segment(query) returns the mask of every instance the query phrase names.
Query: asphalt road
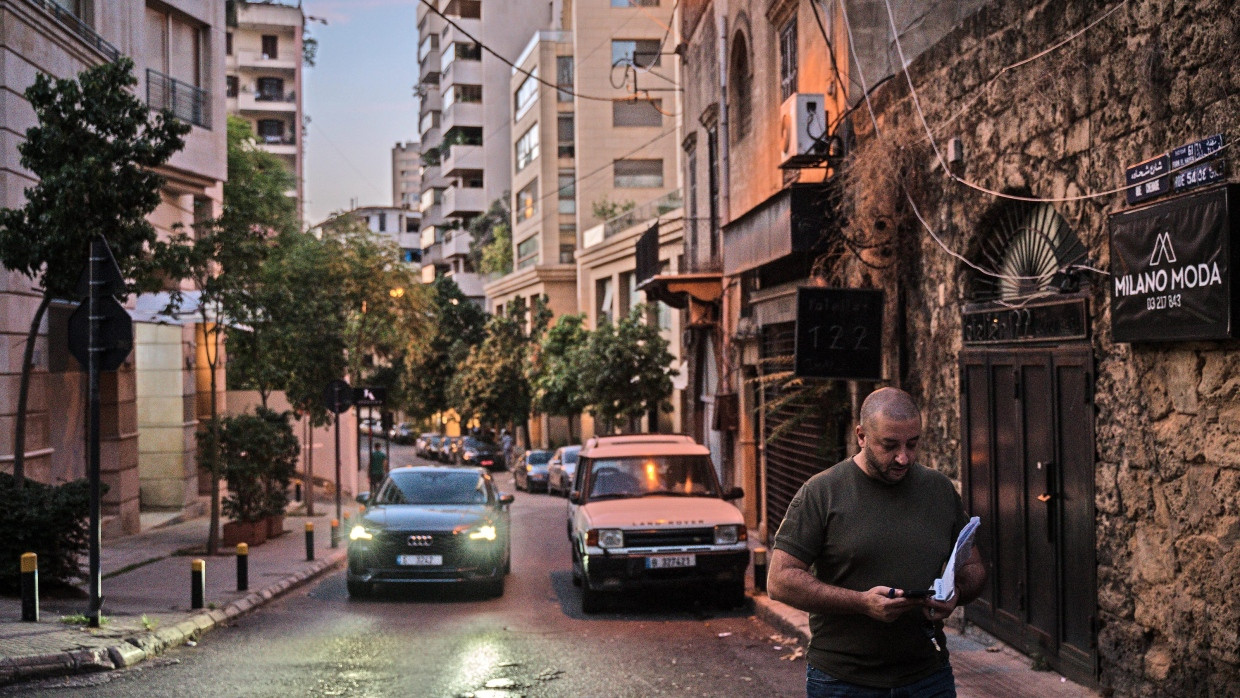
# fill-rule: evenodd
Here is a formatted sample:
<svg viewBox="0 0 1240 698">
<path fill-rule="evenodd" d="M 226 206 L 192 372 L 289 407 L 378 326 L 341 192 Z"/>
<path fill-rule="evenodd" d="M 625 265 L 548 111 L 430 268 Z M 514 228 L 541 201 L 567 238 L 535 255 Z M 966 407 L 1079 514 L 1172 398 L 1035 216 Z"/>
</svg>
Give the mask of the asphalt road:
<svg viewBox="0 0 1240 698">
<path fill-rule="evenodd" d="M 480 591 L 452 588 L 392 588 L 364 601 L 349 600 L 340 570 L 272 603 L 228 627 L 209 632 L 195 647 L 183 647 L 127 670 L 26 684 L 0 691 L 0 695 L 215 696 L 433 696 L 490 698 L 530 696 L 803 696 L 805 664 L 798 651 L 745 609 L 719 611 L 690 594 L 623 597 L 603 614 L 583 616 L 578 589 L 571 584 L 563 498 L 521 492 L 512 507 L 513 567 L 503 597 L 493 600 Z M 417 462 L 408 447 L 393 446 L 393 463 Z M 496 475 L 502 491 L 514 491 L 509 474 Z"/>
</svg>

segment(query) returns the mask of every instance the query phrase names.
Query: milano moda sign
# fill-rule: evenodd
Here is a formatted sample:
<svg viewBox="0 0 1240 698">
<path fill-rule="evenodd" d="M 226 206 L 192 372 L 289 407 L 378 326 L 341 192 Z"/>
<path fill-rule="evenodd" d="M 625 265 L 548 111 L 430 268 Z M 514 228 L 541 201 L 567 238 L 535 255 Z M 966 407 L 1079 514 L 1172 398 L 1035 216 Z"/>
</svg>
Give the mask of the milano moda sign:
<svg viewBox="0 0 1240 698">
<path fill-rule="evenodd" d="M 1230 185 L 1111 215 L 1111 268 L 1110 289 L 1113 338 L 1119 342 L 1207 340 L 1229 339 L 1237 336 L 1237 260 L 1237 207 L 1240 203 L 1240 187 Z"/>
</svg>

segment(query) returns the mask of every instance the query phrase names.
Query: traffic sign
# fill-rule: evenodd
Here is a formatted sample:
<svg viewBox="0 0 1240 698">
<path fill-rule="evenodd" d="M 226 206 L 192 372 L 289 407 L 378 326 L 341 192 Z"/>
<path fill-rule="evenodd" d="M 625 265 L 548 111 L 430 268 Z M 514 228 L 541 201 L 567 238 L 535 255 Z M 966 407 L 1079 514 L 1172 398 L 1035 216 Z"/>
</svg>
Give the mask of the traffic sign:
<svg viewBox="0 0 1240 698">
<path fill-rule="evenodd" d="M 114 371 L 122 365 L 133 349 L 133 328 L 132 319 L 122 306 L 111 296 L 104 296 L 96 300 L 99 323 L 98 349 L 101 350 L 99 356 L 99 371 Z M 77 360 L 84 370 L 89 370 L 90 336 L 89 301 L 83 301 L 68 319 L 68 345 L 70 352 Z"/>
<path fill-rule="evenodd" d="M 329 411 L 338 414 L 348 410 L 353 404 L 353 391 L 350 385 L 344 380 L 333 380 L 327 384 L 324 390 L 323 399 L 325 405 Z"/>
</svg>

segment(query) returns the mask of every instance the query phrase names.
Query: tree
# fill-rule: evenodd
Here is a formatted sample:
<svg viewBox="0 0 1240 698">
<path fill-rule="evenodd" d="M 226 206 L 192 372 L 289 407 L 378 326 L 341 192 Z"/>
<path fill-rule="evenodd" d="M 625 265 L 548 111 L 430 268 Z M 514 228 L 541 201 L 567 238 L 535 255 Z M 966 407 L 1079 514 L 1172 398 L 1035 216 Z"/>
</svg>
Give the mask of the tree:
<svg viewBox="0 0 1240 698">
<path fill-rule="evenodd" d="M 574 417 L 582 412 L 589 404 L 582 383 L 582 366 L 586 359 L 585 352 L 590 334 L 585 325 L 585 316 L 581 314 L 561 316 L 550 328 L 541 339 L 537 362 L 531 362 L 531 387 L 533 395 L 533 407 L 536 411 L 555 416 L 563 416 L 568 419 L 570 441 L 575 442 Z"/>
<path fill-rule="evenodd" d="M 511 231 L 511 212 L 509 204 L 509 193 L 505 192 L 501 197 L 492 202 L 487 211 L 471 220 L 467 227 L 472 237 L 470 259 L 474 267 L 484 274 L 509 274 L 513 268 L 512 238 Z"/>
<path fill-rule="evenodd" d="M 524 422 L 529 413 L 530 403 L 530 391 L 525 376 L 525 336 L 518 321 L 508 316 L 496 315 L 487 323 L 487 336 L 481 343 L 471 348 L 452 379 L 449 391 L 450 400 L 461 415 L 463 423 L 475 417 L 485 424 L 496 425 Z"/>
<path fill-rule="evenodd" d="M 137 83 L 129 57 L 87 69 L 73 79 L 54 79 L 40 73 L 25 92 L 38 121 L 18 147 L 22 165 L 40 180 L 27 190 L 24 208 L 0 210 L 0 264 L 34 279 L 41 291 L 41 299 L 29 326 L 22 362 L 14 431 L 14 475 L 19 487 L 24 478 L 26 412 L 35 341 L 44 315 L 53 298 L 72 298 L 78 277 L 86 261 L 91 240 L 97 235 L 106 237 L 131 292 L 158 290 L 163 281 L 162 262 L 155 251 L 156 231 L 145 218 L 159 205 L 163 178 L 154 171 L 184 146 L 183 137 L 191 128 L 165 111 L 155 114 L 130 91 Z"/>
<path fill-rule="evenodd" d="M 402 405 L 407 415 L 417 419 L 425 419 L 449 409 L 448 390 L 457 366 L 466 358 L 471 347 L 481 343 L 486 336 L 487 314 L 476 304 L 469 300 L 450 277 L 438 277 L 431 285 L 431 312 L 434 329 L 427 350 L 421 355 L 407 359 L 404 380 L 406 400 Z"/>
<path fill-rule="evenodd" d="M 582 383 L 590 404 L 589 411 L 603 426 L 601 433 L 612 433 L 620 419 L 628 420 L 630 427 L 643 415 L 656 410 L 671 412 L 672 377 L 677 373 L 669 367 L 674 358 L 668 350 L 669 343 L 660 335 L 657 326 L 645 323 L 646 309 L 639 304 L 617 324 L 605 323 L 590 334 L 585 351 L 586 360 L 579 364 Z"/>
</svg>

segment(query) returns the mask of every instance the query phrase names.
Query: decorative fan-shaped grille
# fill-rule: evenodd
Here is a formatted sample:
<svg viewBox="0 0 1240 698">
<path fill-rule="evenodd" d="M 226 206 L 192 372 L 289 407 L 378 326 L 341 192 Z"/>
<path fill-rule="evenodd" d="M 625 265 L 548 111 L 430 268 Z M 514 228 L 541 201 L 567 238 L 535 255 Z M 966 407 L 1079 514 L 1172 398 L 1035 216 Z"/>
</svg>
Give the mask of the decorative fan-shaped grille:
<svg viewBox="0 0 1240 698">
<path fill-rule="evenodd" d="M 1019 299 L 1051 290 L 1052 278 L 1070 265 L 1086 260 L 1086 250 L 1068 224 L 1049 203 L 1021 203 L 1007 207 L 993 222 L 991 230 L 982 232 L 986 237 L 981 246 L 977 264 L 995 275 L 974 272 L 971 296 L 977 301 Z"/>
</svg>

